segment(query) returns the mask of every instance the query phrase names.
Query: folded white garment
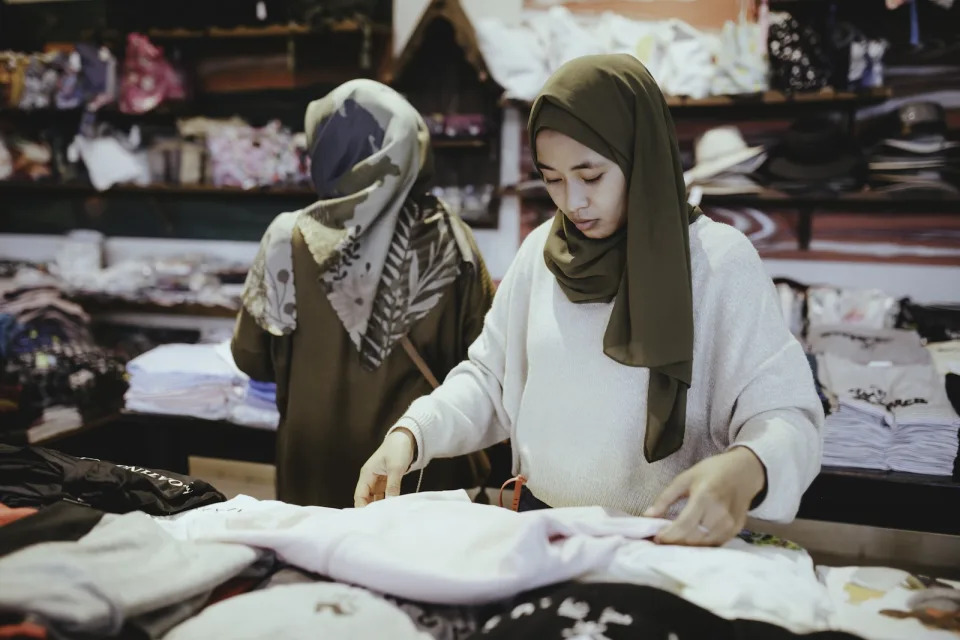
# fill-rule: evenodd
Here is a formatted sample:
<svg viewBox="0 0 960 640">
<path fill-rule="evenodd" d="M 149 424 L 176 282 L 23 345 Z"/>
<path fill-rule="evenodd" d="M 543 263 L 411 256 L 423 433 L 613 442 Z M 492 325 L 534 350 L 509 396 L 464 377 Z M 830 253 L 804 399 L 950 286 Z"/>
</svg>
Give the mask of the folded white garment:
<svg viewBox="0 0 960 640">
<path fill-rule="evenodd" d="M 172 344 L 161 346 L 142 355 L 129 363 L 130 387 L 125 395 L 125 405 L 128 410 L 144 413 L 187 416 L 214 421 L 227 421 L 244 426 L 267 429 L 277 429 L 280 415 L 275 404 L 249 393 L 249 378 L 234 363 L 228 340 L 214 344 Z"/>
<path fill-rule="evenodd" d="M 141 355 L 128 363 L 127 368 L 134 384 L 138 383 L 136 378 L 143 376 L 150 381 L 149 386 L 155 388 L 186 388 L 207 382 L 245 383 L 246 379 L 231 362 L 226 362 L 215 344 L 169 344 L 160 346 Z"/>
</svg>

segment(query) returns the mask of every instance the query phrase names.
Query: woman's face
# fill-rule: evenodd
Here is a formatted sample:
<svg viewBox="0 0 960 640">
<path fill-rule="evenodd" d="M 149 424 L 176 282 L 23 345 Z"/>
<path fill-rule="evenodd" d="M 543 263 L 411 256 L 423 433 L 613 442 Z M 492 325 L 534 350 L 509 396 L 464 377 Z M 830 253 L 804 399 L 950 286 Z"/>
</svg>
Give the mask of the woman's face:
<svg viewBox="0 0 960 640">
<path fill-rule="evenodd" d="M 560 211 L 588 238 L 601 239 L 611 236 L 626 224 L 626 179 L 619 165 L 573 139 L 554 130 L 544 129 L 536 136 L 537 167 L 541 173 L 551 198 Z"/>
</svg>

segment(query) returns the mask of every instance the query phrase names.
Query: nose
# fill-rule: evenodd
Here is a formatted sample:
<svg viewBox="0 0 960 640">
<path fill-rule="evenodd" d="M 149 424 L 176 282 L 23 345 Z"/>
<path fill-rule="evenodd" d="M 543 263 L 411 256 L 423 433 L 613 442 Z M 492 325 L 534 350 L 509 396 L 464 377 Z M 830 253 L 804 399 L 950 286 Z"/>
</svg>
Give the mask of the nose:
<svg viewBox="0 0 960 640">
<path fill-rule="evenodd" d="M 565 192 L 566 204 L 565 212 L 569 214 L 576 214 L 587 206 L 588 202 L 585 189 L 580 180 L 567 180 Z"/>
</svg>

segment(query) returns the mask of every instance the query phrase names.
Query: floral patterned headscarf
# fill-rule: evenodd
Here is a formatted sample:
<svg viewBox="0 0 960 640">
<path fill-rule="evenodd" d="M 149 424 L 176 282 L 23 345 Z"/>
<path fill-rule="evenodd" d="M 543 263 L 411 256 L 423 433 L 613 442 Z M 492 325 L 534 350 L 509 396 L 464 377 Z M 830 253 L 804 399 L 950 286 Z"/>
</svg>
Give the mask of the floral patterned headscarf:
<svg viewBox="0 0 960 640">
<path fill-rule="evenodd" d="M 312 161 L 311 174 L 320 200 L 301 211 L 279 215 L 266 232 L 242 294 L 245 308 L 263 329 L 279 337 L 296 331 L 296 303 L 291 240 L 294 229 L 298 227 L 312 256 L 323 271 L 321 281 L 327 297 L 360 354 L 362 363 L 369 369 L 377 368 L 413 324 L 434 308 L 465 262 L 474 263 L 475 255 L 442 202 L 413 188 L 429 162 L 429 133 L 419 113 L 395 91 L 373 80 L 352 80 L 308 106 L 304 123 Z"/>
</svg>

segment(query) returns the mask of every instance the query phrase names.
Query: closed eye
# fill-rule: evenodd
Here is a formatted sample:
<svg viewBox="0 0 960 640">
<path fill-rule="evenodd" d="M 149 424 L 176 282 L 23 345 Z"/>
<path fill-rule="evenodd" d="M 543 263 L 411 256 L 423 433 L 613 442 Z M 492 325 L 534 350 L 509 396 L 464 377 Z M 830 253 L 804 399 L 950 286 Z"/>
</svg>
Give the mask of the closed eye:
<svg viewBox="0 0 960 640">
<path fill-rule="evenodd" d="M 587 183 L 595 183 L 601 180 L 605 174 L 600 174 L 592 178 L 583 178 L 583 181 Z"/>
<path fill-rule="evenodd" d="M 545 177 L 543 179 L 545 183 L 550 184 L 554 184 L 558 183 L 562 181 L 562 178 L 549 179 Z"/>
</svg>

